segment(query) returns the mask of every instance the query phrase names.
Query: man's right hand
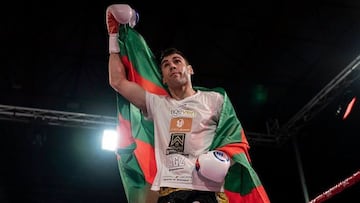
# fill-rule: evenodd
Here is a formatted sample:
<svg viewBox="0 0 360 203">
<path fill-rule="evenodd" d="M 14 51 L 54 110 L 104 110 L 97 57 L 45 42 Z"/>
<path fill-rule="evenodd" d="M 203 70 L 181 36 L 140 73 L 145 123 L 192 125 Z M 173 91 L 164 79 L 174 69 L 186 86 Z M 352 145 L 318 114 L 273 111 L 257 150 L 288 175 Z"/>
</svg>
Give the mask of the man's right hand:
<svg viewBox="0 0 360 203">
<path fill-rule="evenodd" d="M 115 4 L 108 6 L 106 10 L 106 23 L 109 36 L 109 53 L 119 53 L 120 49 L 118 43 L 118 36 L 119 28 L 120 24 L 128 24 L 132 27 L 134 27 L 138 21 L 138 16 L 137 12 L 128 5 L 126 4 Z"/>
</svg>

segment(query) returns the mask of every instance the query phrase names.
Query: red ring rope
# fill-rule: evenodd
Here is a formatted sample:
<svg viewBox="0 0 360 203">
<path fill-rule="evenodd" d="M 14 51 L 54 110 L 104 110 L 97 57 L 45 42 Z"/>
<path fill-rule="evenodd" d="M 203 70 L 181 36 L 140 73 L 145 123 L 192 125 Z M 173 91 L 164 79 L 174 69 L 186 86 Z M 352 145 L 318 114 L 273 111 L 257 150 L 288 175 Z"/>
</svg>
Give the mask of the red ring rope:
<svg viewBox="0 0 360 203">
<path fill-rule="evenodd" d="M 320 203 L 325 201 L 329 199 L 338 193 L 351 186 L 360 181 L 360 170 L 359 170 L 351 176 L 337 184 L 325 192 L 318 196 L 314 199 L 309 202 L 310 203 Z"/>
</svg>

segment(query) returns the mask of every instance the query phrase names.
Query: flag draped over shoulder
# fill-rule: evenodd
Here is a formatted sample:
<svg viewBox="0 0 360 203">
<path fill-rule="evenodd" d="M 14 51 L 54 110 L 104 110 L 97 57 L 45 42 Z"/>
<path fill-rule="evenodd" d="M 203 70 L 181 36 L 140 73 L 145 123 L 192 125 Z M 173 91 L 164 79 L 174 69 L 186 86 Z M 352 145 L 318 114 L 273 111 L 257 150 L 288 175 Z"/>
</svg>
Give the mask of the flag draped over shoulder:
<svg viewBox="0 0 360 203">
<path fill-rule="evenodd" d="M 157 197 L 156 193 L 149 191 L 156 173 L 156 167 L 154 149 L 154 134 L 153 123 L 144 119 L 139 109 L 131 104 L 119 94 L 117 94 L 118 126 L 119 141 L 117 153 L 119 169 L 127 199 L 129 203 L 143 203 L 156 202 Z M 230 155 L 234 162 L 230 168 L 225 180 L 224 189 L 231 203 L 270 203 L 269 199 L 258 176 L 251 165 L 249 154 L 248 155 L 249 146 L 242 127 L 237 117 L 233 107 L 225 91 L 221 88 L 208 89 L 203 87 L 194 87 L 204 91 L 216 91 L 224 95 L 224 103 L 216 133 L 210 149 L 220 149 Z M 169 94 L 161 81 L 161 74 L 156 59 L 154 55 L 141 35 L 134 29 L 126 25 L 120 27 L 118 40 L 121 52 L 120 51 L 121 58 L 127 70 L 129 80 L 133 81 L 139 84 L 148 91 L 156 94 L 163 95 Z"/>
</svg>

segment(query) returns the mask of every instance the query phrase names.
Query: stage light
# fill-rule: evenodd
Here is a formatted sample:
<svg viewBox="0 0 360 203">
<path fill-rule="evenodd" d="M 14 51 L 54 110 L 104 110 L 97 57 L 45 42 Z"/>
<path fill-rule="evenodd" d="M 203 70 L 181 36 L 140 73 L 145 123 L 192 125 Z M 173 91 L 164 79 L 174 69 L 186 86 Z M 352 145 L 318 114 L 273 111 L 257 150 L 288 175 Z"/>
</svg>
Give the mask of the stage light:
<svg viewBox="0 0 360 203">
<path fill-rule="evenodd" d="M 118 141 L 117 140 L 118 136 L 117 135 L 117 131 L 115 130 L 105 130 L 103 131 L 102 142 L 102 149 L 104 150 L 115 151 L 117 146 Z"/>
</svg>

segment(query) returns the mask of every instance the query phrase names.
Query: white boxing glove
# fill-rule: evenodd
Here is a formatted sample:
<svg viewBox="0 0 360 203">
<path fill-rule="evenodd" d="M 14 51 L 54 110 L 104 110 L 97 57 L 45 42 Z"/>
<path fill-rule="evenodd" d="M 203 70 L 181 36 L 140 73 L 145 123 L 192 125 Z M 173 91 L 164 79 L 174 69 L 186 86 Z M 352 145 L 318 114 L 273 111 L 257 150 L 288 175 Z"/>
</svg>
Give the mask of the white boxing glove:
<svg viewBox="0 0 360 203">
<path fill-rule="evenodd" d="M 206 153 L 200 155 L 196 161 L 196 169 L 200 175 L 210 180 L 217 182 L 223 182 L 226 175 L 230 166 L 230 160 L 229 156 L 225 153 L 221 151 L 217 150 L 212 150 L 214 151 L 209 151 Z"/>
<path fill-rule="evenodd" d="M 119 53 L 120 49 L 118 43 L 118 36 L 119 28 L 120 24 L 128 24 L 132 27 L 134 27 L 138 21 L 139 20 L 139 16 L 137 12 L 128 5 L 126 4 L 114 4 L 109 6 L 108 6 L 106 10 L 106 23 L 109 36 L 109 53 Z"/>
</svg>

